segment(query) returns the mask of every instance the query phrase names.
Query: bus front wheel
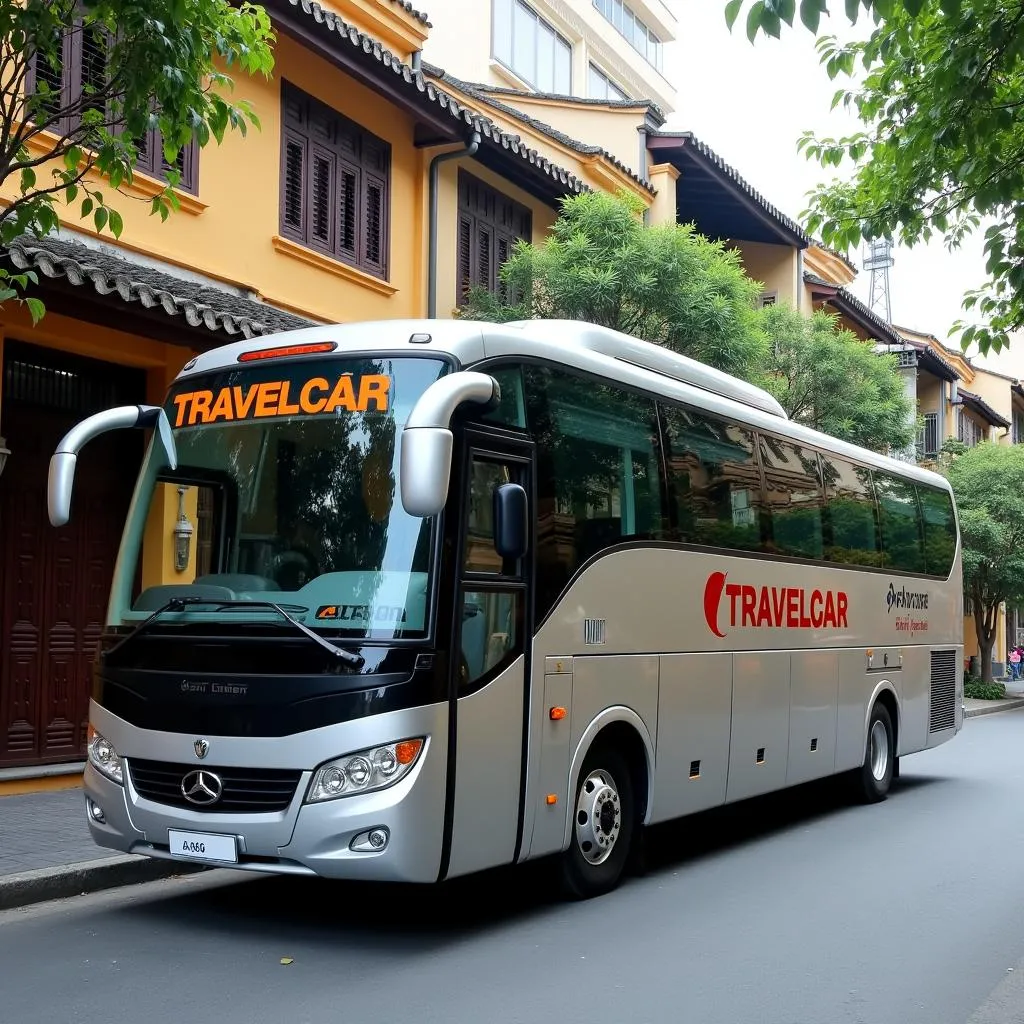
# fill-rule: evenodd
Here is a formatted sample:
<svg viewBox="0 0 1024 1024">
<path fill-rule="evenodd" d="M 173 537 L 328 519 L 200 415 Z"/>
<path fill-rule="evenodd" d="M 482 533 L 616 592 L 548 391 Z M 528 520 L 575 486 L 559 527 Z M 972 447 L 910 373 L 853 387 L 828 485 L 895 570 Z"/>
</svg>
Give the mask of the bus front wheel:
<svg viewBox="0 0 1024 1024">
<path fill-rule="evenodd" d="M 576 788 L 570 846 L 561 856 L 561 878 L 565 894 L 574 899 L 586 899 L 606 893 L 617 886 L 628 860 L 635 830 L 635 802 L 631 776 L 625 757 L 609 746 L 597 746 L 589 752 L 582 766 Z"/>
<path fill-rule="evenodd" d="M 896 768 L 894 733 L 891 717 L 885 705 L 878 701 L 874 707 L 869 721 L 864 763 L 859 771 L 855 773 L 857 794 L 864 802 L 875 803 L 885 799 L 891 787 Z"/>
</svg>

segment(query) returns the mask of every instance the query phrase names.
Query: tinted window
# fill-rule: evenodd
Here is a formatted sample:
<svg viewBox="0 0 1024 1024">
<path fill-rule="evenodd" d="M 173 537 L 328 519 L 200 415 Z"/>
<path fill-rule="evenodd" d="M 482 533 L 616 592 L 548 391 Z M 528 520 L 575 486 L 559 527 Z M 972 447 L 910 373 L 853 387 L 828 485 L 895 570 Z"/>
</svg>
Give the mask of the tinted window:
<svg viewBox="0 0 1024 1024">
<path fill-rule="evenodd" d="M 825 555 L 828 560 L 842 563 L 878 566 L 881 562 L 876 509 L 870 471 L 842 460 L 823 456 L 820 461 L 825 482 L 830 529 Z"/>
<path fill-rule="evenodd" d="M 765 483 L 765 514 L 770 517 L 772 549 L 776 554 L 822 559 L 824 550 L 823 517 L 824 496 L 820 482 L 817 453 L 766 435 L 760 435 L 759 440 Z"/>
<path fill-rule="evenodd" d="M 948 577 L 953 564 L 957 541 L 957 531 L 952 501 L 948 492 L 925 485 L 918 485 L 917 489 L 922 511 L 926 568 L 927 573 Z"/>
<path fill-rule="evenodd" d="M 903 480 L 883 472 L 875 471 L 874 478 L 880 516 L 883 551 L 883 565 L 888 568 L 909 572 L 925 572 L 925 560 L 915 486 Z"/>
<path fill-rule="evenodd" d="M 494 408 L 487 411 L 483 416 L 486 421 L 503 426 L 519 428 L 526 428 L 526 411 L 524 398 L 522 373 L 520 367 L 509 367 L 493 368 L 487 367 L 481 371 L 491 376 L 498 382 L 500 390 L 500 400 Z"/>
<path fill-rule="evenodd" d="M 718 547 L 758 550 L 761 545 L 760 505 L 761 499 L 760 473 L 754 452 L 753 433 L 717 419 L 676 407 L 662 407 L 665 436 L 670 515 L 675 540 Z"/>
<path fill-rule="evenodd" d="M 546 369 L 529 367 L 525 371 L 527 408 L 538 451 L 537 502 L 537 575 L 539 614 L 545 614 L 578 567 L 603 549 L 629 539 L 661 539 L 664 535 L 654 402 L 603 383 Z"/>
</svg>

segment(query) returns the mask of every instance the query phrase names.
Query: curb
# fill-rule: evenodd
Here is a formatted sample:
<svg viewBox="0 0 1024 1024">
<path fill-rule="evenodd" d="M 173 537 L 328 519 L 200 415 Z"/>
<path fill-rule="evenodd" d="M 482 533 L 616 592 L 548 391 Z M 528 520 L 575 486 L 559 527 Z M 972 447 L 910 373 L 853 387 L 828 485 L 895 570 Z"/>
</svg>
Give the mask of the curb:
<svg viewBox="0 0 1024 1024">
<path fill-rule="evenodd" d="M 1024 707 L 1024 698 L 1016 698 L 1008 700 L 994 701 L 992 703 L 996 706 L 971 709 L 964 712 L 964 718 L 969 718 L 1012 710 L 1017 708 Z"/>
<path fill-rule="evenodd" d="M 117 887 L 154 881 L 174 876 L 207 870 L 206 866 L 132 855 L 120 855 L 112 857 L 0 876 L 0 911 L 7 910 L 47 901 L 67 898 Z"/>
</svg>

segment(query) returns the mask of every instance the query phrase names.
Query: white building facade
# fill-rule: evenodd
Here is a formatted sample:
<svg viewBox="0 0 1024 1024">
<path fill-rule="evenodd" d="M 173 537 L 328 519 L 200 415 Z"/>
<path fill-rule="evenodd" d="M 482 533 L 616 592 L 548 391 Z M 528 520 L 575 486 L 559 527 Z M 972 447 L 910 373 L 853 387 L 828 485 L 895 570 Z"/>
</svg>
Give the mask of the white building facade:
<svg viewBox="0 0 1024 1024">
<path fill-rule="evenodd" d="M 677 39 L 678 19 L 666 0 L 432 0 L 429 11 L 432 28 L 423 53 L 426 59 L 465 80 L 491 86 L 598 101 L 653 100 L 666 115 L 676 108 L 676 91 L 665 76 L 666 47 Z"/>
</svg>

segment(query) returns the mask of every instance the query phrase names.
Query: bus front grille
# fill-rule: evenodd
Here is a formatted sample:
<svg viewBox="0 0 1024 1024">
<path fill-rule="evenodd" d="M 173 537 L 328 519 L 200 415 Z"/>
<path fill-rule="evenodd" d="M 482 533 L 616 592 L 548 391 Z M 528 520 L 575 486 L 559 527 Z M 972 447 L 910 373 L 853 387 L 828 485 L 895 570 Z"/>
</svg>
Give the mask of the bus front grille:
<svg viewBox="0 0 1024 1024">
<path fill-rule="evenodd" d="M 127 762 L 128 773 L 136 791 L 143 798 L 161 804 L 194 811 L 217 813 L 266 813 L 283 811 L 289 806 L 301 776 L 301 771 L 291 770 L 187 765 L 131 758 Z M 209 799 L 220 787 L 218 799 Z M 185 796 L 186 790 L 192 794 L 193 800 Z M 201 781 L 197 773 L 202 773 L 204 777 Z"/>
<path fill-rule="evenodd" d="M 955 724 L 956 682 L 956 650 L 931 652 L 931 685 L 930 723 L 929 732 L 934 733 L 953 728 Z"/>
</svg>

